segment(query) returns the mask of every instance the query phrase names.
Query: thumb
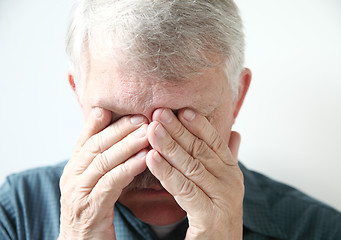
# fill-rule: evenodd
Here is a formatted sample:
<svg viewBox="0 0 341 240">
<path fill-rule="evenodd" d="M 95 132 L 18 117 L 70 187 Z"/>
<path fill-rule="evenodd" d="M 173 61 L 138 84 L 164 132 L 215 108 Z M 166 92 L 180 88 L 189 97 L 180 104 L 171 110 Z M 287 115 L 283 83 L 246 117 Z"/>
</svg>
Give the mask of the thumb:
<svg viewBox="0 0 341 240">
<path fill-rule="evenodd" d="M 236 162 L 238 161 L 238 156 L 239 148 L 241 140 L 241 136 L 238 132 L 232 131 L 230 135 L 229 143 L 228 145 L 230 149 L 231 153 L 233 157 Z"/>
</svg>

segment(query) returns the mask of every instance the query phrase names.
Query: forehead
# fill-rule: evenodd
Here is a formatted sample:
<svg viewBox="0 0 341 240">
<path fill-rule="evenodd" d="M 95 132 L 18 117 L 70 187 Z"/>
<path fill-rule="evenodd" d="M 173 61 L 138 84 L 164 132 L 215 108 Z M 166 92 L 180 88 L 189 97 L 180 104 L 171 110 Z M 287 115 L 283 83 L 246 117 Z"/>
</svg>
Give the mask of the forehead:
<svg viewBox="0 0 341 240">
<path fill-rule="evenodd" d="M 139 78 L 130 78 L 123 75 L 114 67 L 107 63 L 96 60 L 92 61 L 89 76 L 84 90 L 89 105 L 102 107 L 107 109 L 120 116 L 131 114 L 142 114 L 150 118 L 153 111 L 158 108 L 162 107 L 174 110 L 185 108 L 191 108 L 205 115 L 209 115 L 215 108 L 221 104 L 224 98 L 229 93 L 228 88 L 227 80 L 222 67 L 218 66 L 213 68 L 206 69 L 202 73 L 191 76 L 186 79 L 176 81 L 143 77 Z"/>
</svg>

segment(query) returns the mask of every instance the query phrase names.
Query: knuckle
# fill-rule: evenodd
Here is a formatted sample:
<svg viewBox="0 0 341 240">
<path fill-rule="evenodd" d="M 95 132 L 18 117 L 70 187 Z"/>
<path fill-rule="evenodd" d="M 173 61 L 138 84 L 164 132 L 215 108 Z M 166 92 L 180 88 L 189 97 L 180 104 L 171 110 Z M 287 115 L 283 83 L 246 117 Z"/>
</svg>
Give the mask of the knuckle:
<svg viewBox="0 0 341 240">
<path fill-rule="evenodd" d="M 194 155 L 192 156 L 197 157 L 205 153 L 206 153 L 206 152 L 208 148 L 206 143 L 202 140 L 198 138 L 195 138 L 192 144 L 193 145 L 191 155 Z"/>
<path fill-rule="evenodd" d="M 129 175 L 129 170 L 125 163 L 123 163 L 116 167 L 115 172 L 109 172 L 104 176 L 100 179 L 102 188 L 102 192 L 112 193 L 114 187 L 115 191 L 122 191 L 125 186 L 130 182 L 133 180 L 133 175 L 132 177 L 130 173 Z"/>
<path fill-rule="evenodd" d="M 163 175 L 163 179 L 161 180 L 170 179 L 173 177 L 173 176 L 175 172 L 175 169 L 173 167 L 169 167 L 165 170 L 165 174 Z"/>
<path fill-rule="evenodd" d="M 178 150 L 178 146 L 179 147 L 177 143 L 173 140 L 169 141 L 166 145 L 166 149 L 168 153 L 169 156 L 174 156 Z"/>
<path fill-rule="evenodd" d="M 111 128 L 112 133 L 114 136 L 118 136 L 122 135 L 123 130 L 122 129 L 122 121 L 124 122 L 128 122 L 127 121 L 126 117 L 125 119 L 121 121 L 118 121 L 114 123 L 110 126 Z"/>
<path fill-rule="evenodd" d="M 188 180 L 184 180 L 181 186 L 180 187 L 179 195 L 187 198 L 188 199 L 193 199 L 195 196 L 197 192 L 197 188 L 196 187 L 192 182 Z"/>
<path fill-rule="evenodd" d="M 113 187 L 113 186 L 120 191 L 130 182 L 133 180 L 134 176 L 132 176 L 128 167 L 126 163 L 122 163 L 124 164 L 120 164 L 117 168 L 118 171 L 117 174 L 108 174 L 109 180 L 108 178 L 108 183 L 109 191 L 112 191 Z"/>
<path fill-rule="evenodd" d="M 120 171 L 122 175 L 123 176 L 127 176 L 129 172 L 129 170 L 127 166 L 126 162 L 120 165 Z"/>
<path fill-rule="evenodd" d="M 223 140 L 218 134 L 215 134 L 212 142 L 214 147 L 215 145 L 217 149 L 219 149 L 223 147 L 225 144 L 226 146 L 226 142 L 224 141 Z"/>
<path fill-rule="evenodd" d="M 127 155 L 132 151 L 132 147 L 128 140 L 129 139 L 125 139 L 119 142 L 119 149 L 122 154 L 126 156 Z"/>
<path fill-rule="evenodd" d="M 200 176 L 204 174 L 205 168 L 201 162 L 195 159 L 192 158 L 194 157 L 189 156 L 187 162 L 188 162 L 186 170 L 185 175 L 190 178 Z"/>
<path fill-rule="evenodd" d="M 196 138 L 191 139 L 191 140 L 188 145 L 186 151 L 187 152 L 192 155 L 195 156 L 193 155 L 194 153 L 194 146 L 196 143 L 197 140 L 198 142 L 198 138 L 194 137 Z"/>
<path fill-rule="evenodd" d="M 132 181 L 134 177 L 131 173 L 129 168 L 126 163 L 123 163 L 118 166 L 118 174 L 112 177 L 113 181 L 116 185 L 120 185 L 118 186 L 122 188 L 125 186 L 122 186 L 127 184 L 125 183 Z"/>
<path fill-rule="evenodd" d="M 102 146 L 101 148 L 102 142 L 102 137 L 99 135 L 95 135 L 97 136 L 92 136 L 86 144 L 86 150 L 93 154 L 98 154 L 102 152 Z"/>
<path fill-rule="evenodd" d="M 218 133 L 214 130 L 213 132 L 211 129 L 208 139 L 209 139 L 208 141 L 208 145 L 212 147 L 214 151 L 215 150 L 219 150 L 218 149 L 222 148 L 225 143 Z"/>
<path fill-rule="evenodd" d="M 118 187 L 117 181 L 117 176 L 113 174 L 108 174 L 106 175 L 100 179 L 102 188 L 101 187 L 101 192 L 104 193 L 111 192 L 113 188 L 114 185 L 116 190 Z"/>
<path fill-rule="evenodd" d="M 98 172 L 102 175 L 103 175 L 108 171 L 109 167 L 108 159 L 105 153 L 104 153 L 97 155 L 97 156 L 93 162 L 94 166 L 97 171 Z"/>
<path fill-rule="evenodd" d="M 173 130 L 172 135 L 176 138 L 181 138 L 185 133 L 185 128 L 179 123 L 180 124 L 176 124 L 175 128 Z"/>
</svg>

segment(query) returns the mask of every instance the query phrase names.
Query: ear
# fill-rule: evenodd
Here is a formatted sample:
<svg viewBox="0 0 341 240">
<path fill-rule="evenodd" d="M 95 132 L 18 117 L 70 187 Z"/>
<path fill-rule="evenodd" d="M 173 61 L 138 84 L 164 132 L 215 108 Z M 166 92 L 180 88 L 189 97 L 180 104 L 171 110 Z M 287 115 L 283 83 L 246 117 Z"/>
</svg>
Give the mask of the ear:
<svg viewBox="0 0 341 240">
<path fill-rule="evenodd" d="M 79 90 L 79 86 L 76 85 L 74 78 L 70 71 L 68 73 L 68 78 L 69 84 L 74 93 L 79 104 L 81 108 L 83 108 L 82 105 L 81 100 L 80 102 Z"/>
<path fill-rule="evenodd" d="M 241 72 L 239 79 L 239 90 L 237 99 L 235 101 L 235 106 L 233 115 L 234 119 L 235 120 L 240 110 L 246 95 L 249 88 L 252 76 L 250 69 L 246 68 Z"/>
</svg>

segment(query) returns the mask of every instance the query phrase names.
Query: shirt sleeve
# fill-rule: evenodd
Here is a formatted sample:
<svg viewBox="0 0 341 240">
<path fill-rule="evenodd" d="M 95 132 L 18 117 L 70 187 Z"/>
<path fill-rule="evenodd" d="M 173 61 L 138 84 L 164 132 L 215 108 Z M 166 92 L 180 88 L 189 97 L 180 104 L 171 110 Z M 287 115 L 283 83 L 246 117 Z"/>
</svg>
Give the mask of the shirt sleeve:
<svg viewBox="0 0 341 240">
<path fill-rule="evenodd" d="M 5 240 L 11 240 L 18 239 L 17 234 L 16 236 L 15 221 L 15 216 L 16 214 L 12 205 L 12 202 L 10 198 L 10 185 L 8 181 L 7 181 L 1 186 L 0 191 L 0 239 Z"/>
<path fill-rule="evenodd" d="M 0 188 L 0 239 L 48 239 L 57 239 L 59 233 L 60 201 L 59 180 L 63 168 L 58 165 L 55 167 L 45 167 L 29 170 L 8 176 L 5 182 Z"/>
<path fill-rule="evenodd" d="M 339 212 L 337 216 L 334 218 L 336 219 L 331 221 L 334 222 L 336 226 L 335 227 L 335 228 L 331 230 L 332 232 L 335 231 L 333 237 L 330 239 L 335 240 L 340 240 L 341 238 L 341 213 Z"/>
</svg>

